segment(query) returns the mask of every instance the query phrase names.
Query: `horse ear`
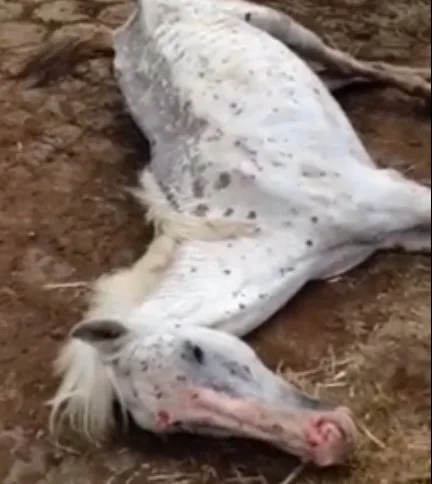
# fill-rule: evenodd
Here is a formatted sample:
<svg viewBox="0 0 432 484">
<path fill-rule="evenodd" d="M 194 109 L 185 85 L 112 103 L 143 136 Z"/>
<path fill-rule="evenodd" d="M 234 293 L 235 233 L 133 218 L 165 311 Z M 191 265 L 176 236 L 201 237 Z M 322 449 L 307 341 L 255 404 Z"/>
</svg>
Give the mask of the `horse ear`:
<svg viewBox="0 0 432 484">
<path fill-rule="evenodd" d="M 73 338 L 80 339 L 89 343 L 94 344 L 108 342 L 113 342 L 124 336 L 126 336 L 129 332 L 125 325 L 120 322 L 113 320 L 94 320 L 81 323 L 75 326 L 70 333 L 70 337 Z"/>
</svg>

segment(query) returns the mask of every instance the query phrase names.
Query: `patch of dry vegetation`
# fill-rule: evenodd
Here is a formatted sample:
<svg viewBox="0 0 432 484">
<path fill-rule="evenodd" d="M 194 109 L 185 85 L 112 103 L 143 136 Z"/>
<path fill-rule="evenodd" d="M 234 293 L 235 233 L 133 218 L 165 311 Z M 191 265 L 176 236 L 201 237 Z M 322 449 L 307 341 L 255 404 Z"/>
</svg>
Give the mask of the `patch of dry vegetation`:
<svg viewBox="0 0 432 484">
<path fill-rule="evenodd" d="M 349 475 L 344 476 L 333 473 L 318 478 L 313 472 L 294 482 L 321 484 L 339 483 L 348 484 L 423 484 L 431 482 L 430 458 L 431 404 L 431 354 L 430 350 L 431 322 L 429 304 L 408 318 L 395 317 L 373 332 L 365 344 L 357 344 L 348 360 L 338 361 L 329 356 L 315 372 L 302 375 L 287 375 L 291 379 L 295 378 L 303 388 L 316 393 L 330 395 L 337 401 L 348 402 L 358 420 L 359 434 L 356 453 L 351 462 Z"/>
</svg>

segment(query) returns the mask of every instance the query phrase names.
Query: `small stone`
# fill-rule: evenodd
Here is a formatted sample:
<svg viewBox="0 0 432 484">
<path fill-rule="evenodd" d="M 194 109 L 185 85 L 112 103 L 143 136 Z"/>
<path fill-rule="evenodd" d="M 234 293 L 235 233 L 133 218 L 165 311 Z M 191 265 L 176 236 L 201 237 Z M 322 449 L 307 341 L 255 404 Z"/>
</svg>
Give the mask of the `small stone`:
<svg viewBox="0 0 432 484">
<path fill-rule="evenodd" d="M 85 20 L 89 17 L 81 11 L 78 3 L 71 0 L 57 0 L 57 1 L 45 3 L 34 12 L 34 16 L 44 22 L 52 22 L 67 23 Z"/>
</svg>

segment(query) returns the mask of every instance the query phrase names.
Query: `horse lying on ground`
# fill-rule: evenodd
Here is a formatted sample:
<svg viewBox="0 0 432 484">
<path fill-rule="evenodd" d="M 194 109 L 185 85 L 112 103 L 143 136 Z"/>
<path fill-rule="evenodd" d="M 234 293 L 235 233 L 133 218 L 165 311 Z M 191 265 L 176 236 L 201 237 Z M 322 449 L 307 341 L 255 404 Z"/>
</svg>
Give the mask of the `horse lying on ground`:
<svg viewBox="0 0 432 484">
<path fill-rule="evenodd" d="M 377 80 L 430 100 L 430 70 L 359 61 L 349 55 L 325 45 L 321 39 L 288 16 L 271 9 L 241 1 L 183 0 L 139 0 L 136 10 L 114 34 L 115 74 L 131 115 L 152 145 L 152 161 L 140 174 L 136 195 L 146 208 L 157 233 L 144 256 L 131 267 L 102 277 L 96 284 L 90 307 L 83 321 L 74 327 L 55 366 L 63 381 L 51 402 L 53 426 L 61 414 L 88 436 L 100 438 L 112 427 L 114 401 L 143 428 L 158 433 L 186 431 L 218 436 L 244 436 L 263 440 L 321 467 L 341 463 L 354 442 L 355 427 L 349 411 L 306 395 L 266 368 L 241 338 L 262 324 L 309 281 L 333 277 L 355 267 L 378 250 L 401 248 L 408 252 L 431 251 L 431 189 L 414 182 L 393 170 L 377 168 L 328 88 L 305 62 L 316 62 L 343 76 Z M 48 51 L 30 64 L 25 76 L 39 69 L 40 73 L 55 60 L 86 45 L 86 55 L 112 53 L 111 36 L 99 35 Z"/>
</svg>

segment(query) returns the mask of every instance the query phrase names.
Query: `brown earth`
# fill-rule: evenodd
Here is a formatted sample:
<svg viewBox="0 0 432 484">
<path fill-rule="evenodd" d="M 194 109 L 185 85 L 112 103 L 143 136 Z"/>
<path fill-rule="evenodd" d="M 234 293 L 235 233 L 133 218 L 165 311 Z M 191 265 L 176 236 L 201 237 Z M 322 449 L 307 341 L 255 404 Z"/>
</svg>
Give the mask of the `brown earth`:
<svg viewBox="0 0 432 484">
<path fill-rule="evenodd" d="M 257 443 L 219 441 L 184 436 L 165 440 L 135 432 L 133 440 L 121 437 L 100 449 L 90 448 L 75 438 L 69 438 L 71 448 L 57 447 L 47 436 L 47 410 L 43 403 L 52 395 L 56 383 L 51 374 L 51 362 L 64 335 L 81 314 L 84 294 L 82 287 L 46 288 L 46 284 L 87 281 L 110 269 L 132 262 L 143 250 L 152 233 L 143 223 L 143 214 L 123 191 L 123 185 L 133 183 L 134 168 L 147 159 L 146 146 L 125 113 L 106 58 L 83 63 L 64 79 L 50 87 L 34 88 L 7 79 L 31 47 L 44 43 L 55 33 L 95 27 L 98 23 L 116 27 L 130 11 L 132 2 L 117 0 L 0 0 L 0 478 L 4 484 L 58 484 L 217 483 L 280 484 L 293 469 L 295 460 Z M 295 482 L 312 483 L 389 484 L 430 482 L 430 257 L 401 254 L 381 254 L 362 267 L 333 282 L 311 285 L 250 339 L 268 365 L 288 367 L 297 372 L 319 368 L 299 380 L 352 406 L 365 427 L 354 459 L 338 471 L 306 471 Z M 430 8 L 425 0 L 300 0 L 284 7 L 338 45 L 365 57 L 386 59 L 416 65 L 430 65 Z M 430 177 L 430 117 L 421 104 L 391 89 L 346 92 L 340 100 L 373 155 L 383 164 L 396 167 L 420 180 Z"/>
</svg>

